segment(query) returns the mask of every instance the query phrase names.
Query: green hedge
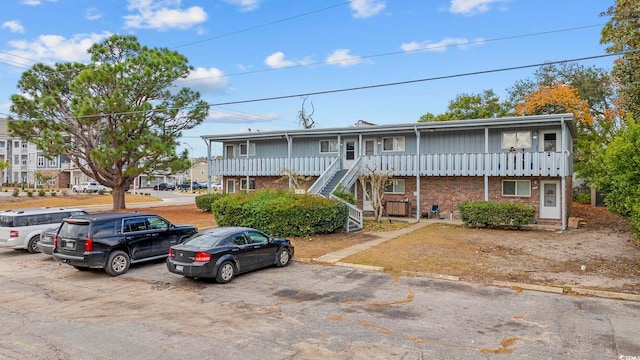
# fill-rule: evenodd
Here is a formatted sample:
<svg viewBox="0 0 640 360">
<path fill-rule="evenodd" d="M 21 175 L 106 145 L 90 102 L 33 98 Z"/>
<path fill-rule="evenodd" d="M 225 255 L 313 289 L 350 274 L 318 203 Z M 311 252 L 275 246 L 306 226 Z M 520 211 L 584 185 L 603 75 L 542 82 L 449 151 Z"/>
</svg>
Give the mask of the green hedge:
<svg viewBox="0 0 640 360">
<path fill-rule="evenodd" d="M 196 196 L 195 200 L 196 206 L 199 209 L 204 211 L 211 212 L 212 210 L 212 204 L 227 194 L 221 193 L 217 193 L 215 194 L 208 194 L 200 195 Z"/>
<path fill-rule="evenodd" d="M 219 226 L 243 226 L 255 228 L 274 236 L 298 236 L 303 237 L 318 234 L 331 233 L 343 227 L 346 223 L 348 216 L 348 209 L 346 205 L 325 198 L 309 195 L 298 195 L 284 191 L 262 190 L 249 193 L 231 194 L 221 198 L 213 203 L 212 210 Z"/>
<path fill-rule="evenodd" d="M 534 220 L 535 210 L 534 206 L 514 203 L 504 203 L 480 201 L 468 201 L 459 205 L 460 214 L 464 223 L 468 226 L 477 227 L 477 226 L 514 228 L 518 229 L 523 225 L 529 224 Z"/>
</svg>

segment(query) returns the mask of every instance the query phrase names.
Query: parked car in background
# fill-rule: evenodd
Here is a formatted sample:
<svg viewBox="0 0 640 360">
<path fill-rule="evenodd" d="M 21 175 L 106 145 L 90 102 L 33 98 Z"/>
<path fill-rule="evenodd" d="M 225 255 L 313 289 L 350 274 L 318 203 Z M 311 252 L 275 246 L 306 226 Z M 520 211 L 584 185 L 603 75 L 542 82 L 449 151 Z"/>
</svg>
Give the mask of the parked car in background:
<svg viewBox="0 0 640 360">
<path fill-rule="evenodd" d="M 203 183 L 199 183 L 196 181 L 191 182 L 193 183 L 185 182 L 182 183 L 177 187 L 181 190 L 188 190 L 195 189 L 193 190 L 200 189 L 207 189 L 207 184 Z"/>
<path fill-rule="evenodd" d="M 154 190 L 159 190 L 166 191 L 171 190 L 171 191 L 175 190 L 175 185 L 171 183 L 160 183 L 154 186 L 153 187 Z"/>
<path fill-rule="evenodd" d="M 91 214 L 65 219 L 59 228 L 54 238 L 53 257 L 64 263 L 69 264 L 79 270 L 85 270 L 91 268 L 104 268 L 107 273 L 113 276 L 121 275 L 127 272 L 131 264 L 151 260 L 165 258 L 168 254 L 170 246 L 178 244 L 197 232 L 197 228 L 190 225 L 176 225 L 157 215 L 146 213 L 127 213 L 112 212 L 108 213 Z"/>
<path fill-rule="evenodd" d="M 94 181 L 90 182 L 83 182 L 79 184 L 72 187 L 72 192 L 85 193 L 93 193 L 101 191 L 99 190 L 109 191 L 110 189 Z"/>
<path fill-rule="evenodd" d="M 258 230 L 244 227 L 221 227 L 205 231 L 192 236 L 183 243 L 171 246 L 166 262 L 168 271 L 191 278 L 215 278 L 218 283 L 226 283 L 230 281 L 238 274 L 273 265 L 281 267 L 287 266 L 294 253 L 294 247 L 288 239 L 272 237 Z"/>
<path fill-rule="evenodd" d="M 59 225 L 55 227 L 51 227 L 41 232 L 40 237 L 38 243 L 38 248 L 40 252 L 49 255 L 53 255 L 54 238 L 58 230 Z"/>
<path fill-rule="evenodd" d="M 35 253 L 39 251 L 39 246 L 40 234 L 45 230 L 61 223 L 63 219 L 78 215 L 83 215 L 88 213 L 80 208 L 37 208 L 35 209 L 24 209 L 8 210 L 0 212 L 0 247 L 16 249 L 26 249 L 31 253 Z"/>
</svg>

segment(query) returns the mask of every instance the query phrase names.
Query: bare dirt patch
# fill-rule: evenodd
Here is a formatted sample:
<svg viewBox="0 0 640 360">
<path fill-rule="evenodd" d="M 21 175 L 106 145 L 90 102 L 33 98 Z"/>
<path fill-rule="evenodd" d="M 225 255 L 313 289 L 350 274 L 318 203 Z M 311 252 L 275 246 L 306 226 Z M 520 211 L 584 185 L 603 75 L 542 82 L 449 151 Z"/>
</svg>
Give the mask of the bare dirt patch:
<svg viewBox="0 0 640 360">
<path fill-rule="evenodd" d="M 427 272 L 458 276 L 463 280 L 488 284 L 496 280 L 522 282 L 569 287 L 580 287 L 640 294 L 640 245 L 624 220 L 602 208 L 594 208 L 585 205 L 575 204 L 574 215 L 583 219 L 580 228 L 561 231 L 530 229 L 520 231 L 495 229 L 470 229 L 463 226 L 444 222 L 434 223 L 412 233 L 395 239 L 347 258 L 343 261 L 384 267 L 387 272 L 397 275 L 404 271 Z"/>
</svg>

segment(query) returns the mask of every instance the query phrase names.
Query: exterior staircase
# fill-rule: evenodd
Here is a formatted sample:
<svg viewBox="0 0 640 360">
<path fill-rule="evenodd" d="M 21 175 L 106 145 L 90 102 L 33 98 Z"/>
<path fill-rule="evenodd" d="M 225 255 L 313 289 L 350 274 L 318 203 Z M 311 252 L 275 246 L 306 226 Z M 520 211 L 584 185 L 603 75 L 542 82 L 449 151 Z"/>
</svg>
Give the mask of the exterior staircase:
<svg viewBox="0 0 640 360">
<path fill-rule="evenodd" d="M 344 169 L 336 172 L 333 176 L 322 189 L 320 192 L 321 195 L 328 198 L 335 188 L 340 182 L 344 176 L 348 171 L 349 170 Z"/>
</svg>

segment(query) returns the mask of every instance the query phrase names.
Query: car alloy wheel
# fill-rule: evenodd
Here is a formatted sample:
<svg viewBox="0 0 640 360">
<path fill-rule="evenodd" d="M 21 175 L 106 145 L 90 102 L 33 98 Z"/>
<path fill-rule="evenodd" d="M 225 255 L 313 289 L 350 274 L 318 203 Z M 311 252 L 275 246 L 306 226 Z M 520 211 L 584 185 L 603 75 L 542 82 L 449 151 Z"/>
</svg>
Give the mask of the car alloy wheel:
<svg viewBox="0 0 640 360">
<path fill-rule="evenodd" d="M 278 251 L 277 258 L 277 263 L 276 263 L 278 267 L 283 267 L 288 265 L 290 258 L 290 254 L 288 250 L 286 249 L 282 249 Z"/>
<path fill-rule="evenodd" d="M 227 262 L 222 263 L 219 269 L 216 277 L 216 281 L 220 283 L 227 283 L 231 281 L 235 275 L 235 268 L 233 264 L 229 261 L 225 261 Z"/>
<path fill-rule="evenodd" d="M 123 274 L 127 272 L 130 265 L 130 259 L 128 255 L 124 252 L 119 250 L 115 250 L 109 255 L 105 270 L 109 274 L 113 276 L 117 276 Z"/>
<path fill-rule="evenodd" d="M 39 235 L 37 236 L 35 236 L 30 239 L 27 246 L 27 251 L 28 249 L 29 253 L 35 253 L 40 252 L 38 244 L 39 240 Z"/>
</svg>

